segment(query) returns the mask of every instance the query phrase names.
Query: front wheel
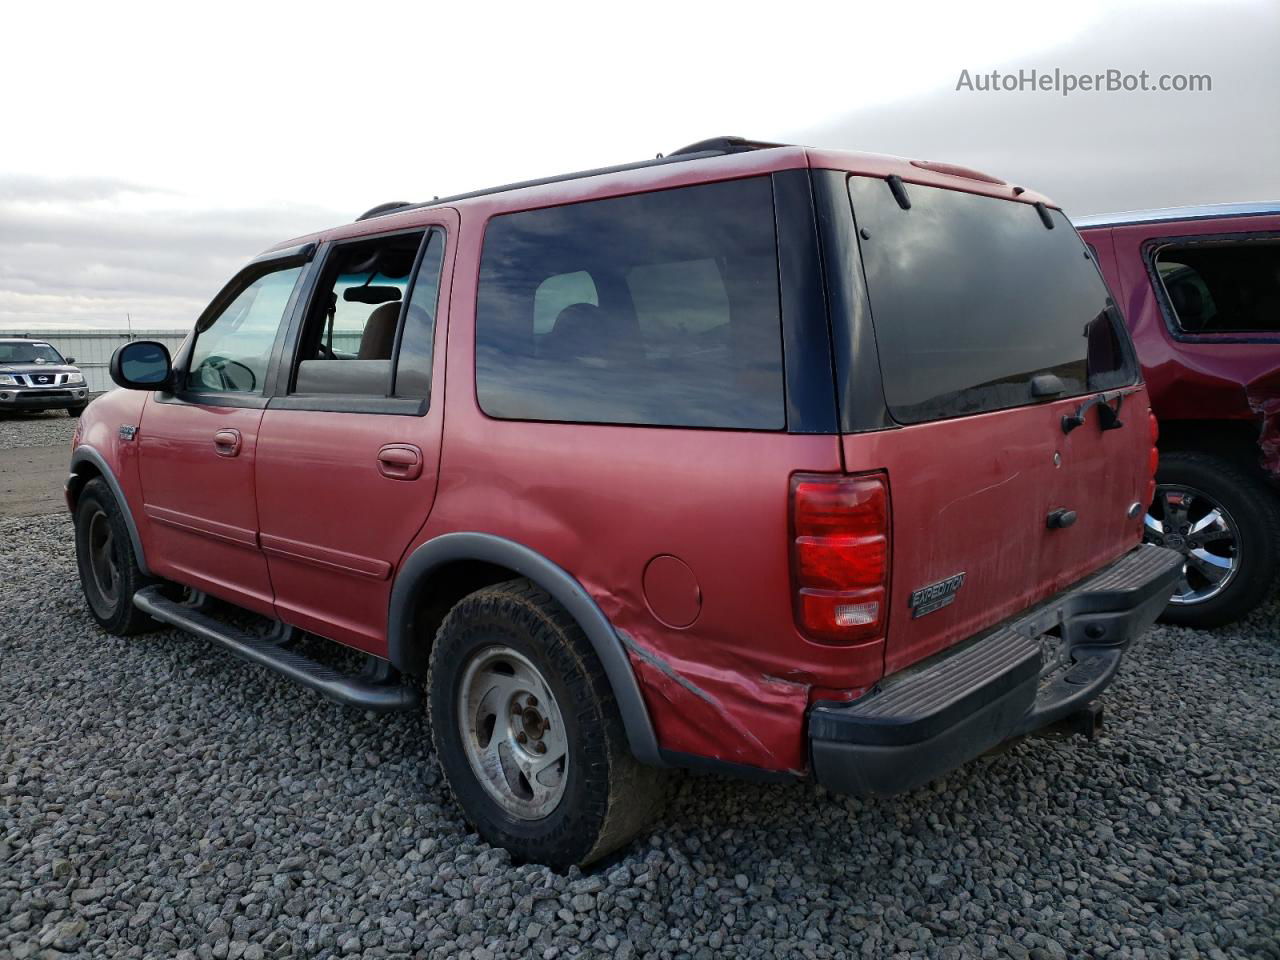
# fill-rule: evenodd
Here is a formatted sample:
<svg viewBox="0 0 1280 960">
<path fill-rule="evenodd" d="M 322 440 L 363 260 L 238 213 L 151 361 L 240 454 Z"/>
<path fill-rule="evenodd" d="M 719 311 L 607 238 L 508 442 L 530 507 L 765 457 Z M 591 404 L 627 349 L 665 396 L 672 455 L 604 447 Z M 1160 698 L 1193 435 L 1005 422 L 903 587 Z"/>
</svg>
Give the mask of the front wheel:
<svg viewBox="0 0 1280 960">
<path fill-rule="evenodd" d="M 447 616 L 433 644 L 428 677 L 432 733 L 437 756 L 452 793 L 470 822 L 487 842 L 506 848 L 518 859 L 561 868 L 591 863 L 628 842 L 660 812 L 664 781 L 661 771 L 641 765 L 629 752 L 618 708 L 600 663 L 581 629 L 551 597 L 527 580 L 516 580 L 479 590 L 460 601 Z"/>
<path fill-rule="evenodd" d="M 135 607 L 131 599 L 140 588 L 156 582 L 144 574 L 138 566 L 125 520 L 108 485 L 99 477 L 86 484 L 77 501 L 74 516 L 75 549 L 82 589 L 92 616 L 107 632 L 117 636 L 127 636 L 158 628 L 158 624 Z"/>
<path fill-rule="evenodd" d="M 1160 457 L 1155 498 L 1145 519 L 1145 541 L 1178 550 L 1184 557 L 1183 576 L 1161 618 L 1165 623 L 1210 628 L 1226 624 L 1245 616 L 1266 598 L 1277 576 L 1280 516 L 1275 495 L 1260 478 L 1228 460 L 1206 453 L 1175 451 Z"/>
</svg>

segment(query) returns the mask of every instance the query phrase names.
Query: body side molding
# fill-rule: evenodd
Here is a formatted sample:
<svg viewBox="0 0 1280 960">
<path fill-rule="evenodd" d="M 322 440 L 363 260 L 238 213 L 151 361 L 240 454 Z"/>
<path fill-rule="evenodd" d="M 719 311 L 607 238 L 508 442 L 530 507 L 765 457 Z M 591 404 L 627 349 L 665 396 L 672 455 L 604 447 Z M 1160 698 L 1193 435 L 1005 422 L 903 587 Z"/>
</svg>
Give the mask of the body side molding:
<svg viewBox="0 0 1280 960">
<path fill-rule="evenodd" d="M 88 463 L 95 467 L 106 481 L 122 513 L 130 538 L 137 564 L 142 573 L 150 575 L 138 529 L 128 501 L 113 471 L 103 456 L 95 448 L 83 443 L 74 449 L 71 457 L 70 472 L 67 483 L 68 494 L 79 494 L 78 483 L 73 490 L 73 482 L 77 476 L 77 467 L 83 463 Z"/>
<path fill-rule="evenodd" d="M 417 547 L 397 572 L 391 595 L 388 625 L 388 660 L 400 670 L 407 663 L 409 648 L 415 639 L 414 598 L 433 571 L 453 561 L 474 560 L 507 567 L 536 583 L 561 603 L 583 630 L 602 663 L 618 704 L 630 747 L 637 760 L 655 766 L 666 766 L 658 747 L 653 727 L 627 654 L 615 630 L 597 604 L 572 575 L 542 555 L 514 541 L 491 534 L 468 532 L 443 534 Z"/>
</svg>

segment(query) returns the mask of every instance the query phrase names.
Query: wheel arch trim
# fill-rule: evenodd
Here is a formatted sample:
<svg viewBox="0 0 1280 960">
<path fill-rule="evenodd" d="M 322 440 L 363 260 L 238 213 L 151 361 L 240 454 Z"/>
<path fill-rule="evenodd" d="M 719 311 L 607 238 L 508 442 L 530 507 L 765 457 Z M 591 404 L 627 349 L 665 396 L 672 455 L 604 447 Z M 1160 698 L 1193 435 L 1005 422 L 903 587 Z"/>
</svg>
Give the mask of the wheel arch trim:
<svg viewBox="0 0 1280 960">
<path fill-rule="evenodd" d="M 480 561 L 505 567 L 537 584 L 559 602 L 582 628 L 600 660 L 618 704 L 630 749 L 638 761 L 655 766 L 666 766 L 659 749 L 652 723 L 627 653 L 613 625 L 579 582 L 567 571 L 539 553 L 519 543 L 496 535 L 476 532 L 454 532 L 428 540 L 413 551 L 397 571 L 391 595 L 388 625 L 388 660 L 399 669 L 405 668 L 415 635 L 415 599 L 435 571 L 449 563 L 462 560 Z"/>
<path fill-rule="evenodd" d="M 146 562 L 141 538 L 127 498 L 115 474 L 101 453 L 91 446 L 82 443 L 73 450 L 70 465 L 71 475 L 68 479 L 68 492 L 78 494 L 78 490 L 72 490 L 71 481 L 79 472 L 77 468 L 82 464 L 91 464 L 106 482 L 112 493 L 122 514 L 128 531 L 136 562 L 141 572 L 149 576 L 150 572 Z"/>
</svg>

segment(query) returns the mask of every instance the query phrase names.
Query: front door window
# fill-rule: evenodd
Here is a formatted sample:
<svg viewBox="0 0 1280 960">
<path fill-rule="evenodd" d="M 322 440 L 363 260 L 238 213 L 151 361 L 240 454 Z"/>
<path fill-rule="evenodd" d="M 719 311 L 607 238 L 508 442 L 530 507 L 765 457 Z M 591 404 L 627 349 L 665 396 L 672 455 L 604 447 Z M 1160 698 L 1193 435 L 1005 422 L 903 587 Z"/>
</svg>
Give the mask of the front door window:
<svg viewBox="0 0 1280 960">
<path fill-rule="evenodd" d="M 222 312 L 197 327 L 196 338 L 185 380 L 185 389 L 191 393 L 263 395 L 272 350 L 287 307 L 303 267 L 296 266 L 261 275 L 248 284 Z"/>
</svg>

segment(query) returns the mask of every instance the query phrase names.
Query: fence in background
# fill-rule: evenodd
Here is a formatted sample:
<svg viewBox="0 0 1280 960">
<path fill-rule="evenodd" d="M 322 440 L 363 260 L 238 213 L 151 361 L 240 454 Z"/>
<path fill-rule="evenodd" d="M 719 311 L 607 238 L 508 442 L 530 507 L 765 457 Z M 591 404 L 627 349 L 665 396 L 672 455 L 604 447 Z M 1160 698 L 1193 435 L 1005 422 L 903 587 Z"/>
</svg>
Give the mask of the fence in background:
<svg viewBox="0 0 1280 960">
<path fill-rule="evenodd" d="M 28 330 L 0 330 L 0 337 L 26 337 L 51 343 L 63 356 L 75 357 L 76 365 L 83 370 L 90 392 L 102 392 L 112 388 L 108 370 L 109 360 L 116 348 L 132 339 L 156 340 L 166 345 L 173 355 L 187 335 L 188 331 L 145 330 L 86 330 L 32 329 Z"/>
</svg>

